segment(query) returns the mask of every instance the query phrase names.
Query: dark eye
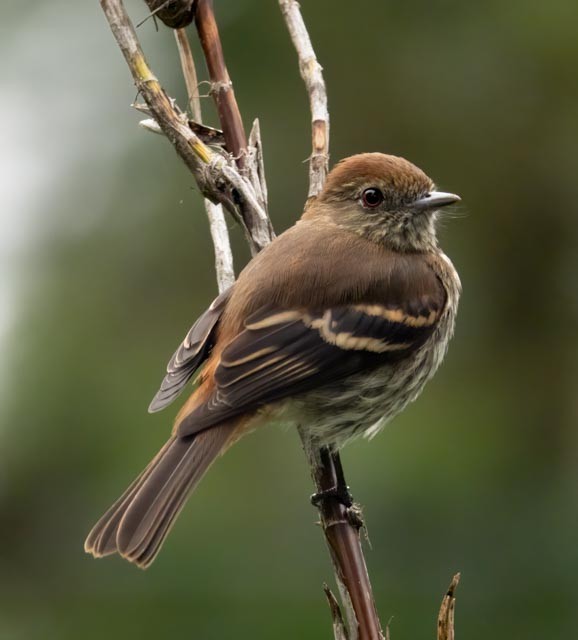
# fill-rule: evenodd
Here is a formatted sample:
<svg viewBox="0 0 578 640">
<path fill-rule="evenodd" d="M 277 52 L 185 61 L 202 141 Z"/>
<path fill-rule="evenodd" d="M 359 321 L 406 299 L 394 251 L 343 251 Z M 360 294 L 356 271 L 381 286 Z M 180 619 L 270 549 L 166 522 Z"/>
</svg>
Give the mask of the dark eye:
<svg viewBox="0 0 578 640">
<path fill-rule="evenodd" d="M 384 198 L 382 191 L 376 188 L 369 188 L 364 190 L 362 194 L 362 200 L 363 206 L 367 208 L 372 209 L 377 207 L 383 202 Z"/>
</svg>

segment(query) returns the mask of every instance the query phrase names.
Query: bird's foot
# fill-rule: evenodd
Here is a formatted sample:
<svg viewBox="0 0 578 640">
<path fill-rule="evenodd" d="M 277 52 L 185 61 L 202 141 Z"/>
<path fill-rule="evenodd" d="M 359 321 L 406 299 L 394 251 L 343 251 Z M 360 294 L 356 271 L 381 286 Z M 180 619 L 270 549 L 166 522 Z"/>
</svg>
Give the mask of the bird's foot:
<svg viewBox="0 0 578 640">
<path fill-rule="evenodd" d="M 349 509 L 354 505 L 353 498 L 347 485 L 337 485 L 330 488 L 313 494 L 310 499 L 312 504 L 317 507 L 322 503 L 329 499 L 336 499 L 344 506 Z"/>
</svg>

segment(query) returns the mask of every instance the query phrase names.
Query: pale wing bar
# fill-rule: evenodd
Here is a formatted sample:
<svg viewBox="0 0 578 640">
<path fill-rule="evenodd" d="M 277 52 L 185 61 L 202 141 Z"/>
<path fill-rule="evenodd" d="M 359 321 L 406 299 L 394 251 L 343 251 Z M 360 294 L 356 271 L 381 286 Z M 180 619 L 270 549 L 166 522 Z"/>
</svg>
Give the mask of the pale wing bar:
<svg viewBox="0 0 578 640">
<path fill-rule="evenodd" d="M 377 305 L 366 308 L 359 305 L 346 305 L 320 311 L 263 309 L 247 319 L 244 329 L 224 351 L 215 373 L 216 390 L 206 404 L 199 407 L 183 420 L 178 432 L 181 437 L 202 430 L 245 411 L 314 389 L 357 372 L 385 364 L 405 357 L 424 343 L 434 329 L 442 309 L 433 302 L 417 314 L 410 314 L 396 308 Z"/>
</svg>

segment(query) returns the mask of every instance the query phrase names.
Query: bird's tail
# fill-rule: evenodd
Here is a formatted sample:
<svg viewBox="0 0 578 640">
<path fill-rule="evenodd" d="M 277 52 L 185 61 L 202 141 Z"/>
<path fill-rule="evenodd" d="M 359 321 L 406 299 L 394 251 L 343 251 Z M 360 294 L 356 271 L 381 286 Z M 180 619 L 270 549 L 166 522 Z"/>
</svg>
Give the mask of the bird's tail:
<svg viewBox="0 0 578 640">
<path fill-rule="evenodd" d="M 156 556 L 188 496 L 196 486 L 211 464 L 223 449 L 231 437 L 235 424 L 227 423 L 184 438 L 172 436 L 140 475 L 94 526 L 85 541 L 85 551 L 96 557 L 117 553 L 142 568 L 148 567 Z"/>
</svg>

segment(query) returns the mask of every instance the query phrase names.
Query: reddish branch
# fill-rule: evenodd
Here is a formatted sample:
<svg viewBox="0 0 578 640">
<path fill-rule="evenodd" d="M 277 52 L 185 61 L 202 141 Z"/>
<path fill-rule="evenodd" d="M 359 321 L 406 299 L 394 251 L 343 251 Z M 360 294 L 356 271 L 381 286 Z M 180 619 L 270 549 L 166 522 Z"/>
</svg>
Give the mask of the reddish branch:
<svg viewBox="0 0 578 640">
<path fill-rule="evenodd" d="M 195 17 L 195 22 L 205 57 L 211 83 L 211 93 L 215 101 L 227 148 L 236 159 L 239 167 L 243 169 L 245 162 L 245 152 L 247 145 L 247 141 L 241 116 L 225 61 L 217 24 L 215 19 L 212 0 L 198 0 Z"/>
<path fill-rule="evenodd" d="M 326 497 L 319 501 L 318 506 L 324 533 L 331 555 L 337 579 L 345 606 L 350 636 L 364 640 L 381 640 L 383 636 L 361 545 L 360 533 L 363 523 L 360 510 L 356 506 L 346 507 L 337 496 L 331 496 L 329 492 L 345 482 L 338 452 L 331 453 L 327 448 L 318 448 L 314 446 L 309 452 L 313 478 L 320 496 L 325 492 Z M 335 625 L 335 613 L 333 609 L 334 623 Z"/>
<path fill-rule="evenodd" d="M 258 122 L 254 125 L 252 135 L 254 144 L 249 150 L 242 119 L 226 64 L 213 8 L 213 0 L 197 0 L 195 15 L 195 23 L 203 50 L 211 83 L 211 93 L 215 101 L 227 151 L 232 155 L 240 172 L 252 182 L 260 205 L 266 213 L 267 208 L 265 180 L 261 153 Z M 252 215 L 252 210 L 247 210 L 248 215 L 243 215 L 243 219 L 252 247 L 264 248 L 263 239 L 271 240 L 274 236 L 273 228 L 267 215 L 266 220 Z"/>
</svg>

